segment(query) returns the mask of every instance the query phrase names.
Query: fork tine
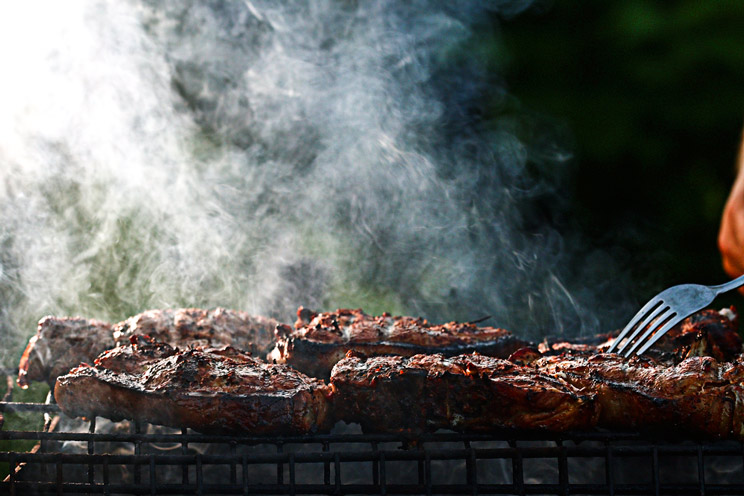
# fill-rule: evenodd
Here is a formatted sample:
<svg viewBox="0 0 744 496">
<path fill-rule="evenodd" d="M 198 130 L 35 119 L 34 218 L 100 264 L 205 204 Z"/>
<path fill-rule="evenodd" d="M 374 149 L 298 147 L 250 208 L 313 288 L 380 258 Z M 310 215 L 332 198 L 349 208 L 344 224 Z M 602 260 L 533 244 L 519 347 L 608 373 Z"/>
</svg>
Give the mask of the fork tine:
<svg viewBox="0 0 744 496">
<path fill-rule="evenodd" d="M 658 306 L 655 307 L 653 311 L 647 314 L 643 320 L 634 330 L 632 334 L 628 336 L 624 343 L 618 348 L 617 353 L 623 353 L 628 350 L 634 340 L 655 320 L 662 314 L 668 310 L 669 306 L 662 301 L 660 301 Z"/>
<path fill-rule="evenodd" d="M 641 346 L 648 337 L 654 333 L 654 331 L 658 331 L 661 327 L 666 325 L 668 321 L 673 320 L 677 313 L 673 311 L 669 306 L 667 309 L 655 319 L 652 324 L 649 324 L 648 329 L 638 338 L 634 342 L 629 348 L 626 346 L 627 350 L 623 356 L 627 357 L 631 356 L 635 350 Z"/>
<path fill-rule="evenodd" d="M 682 320 L 686 317 L 683 315 L 676 315 L 651 337 L 648 342 L 637 351 L 636 355 L 641 355 L 646 351 L 659 339 Z"/>
<path fill-rule="evenodd" d="M 638 342 L 641 335 L 645 329 L 647 334 L 654 327 L 652 324 L 659 321 L 663 316 L 665 321 L 668 316 L 668 312 L 670 311 L 670 307 L 663 302 L 655 311 L 647 316 L 644 320 L 636 329 L 631 336 L 629 336 L 623 345 L 617 352 L 622 354 L 627 352 L 631 349 L 634 349 L 634 343 Z"/>
<path fill-rule="evenodd" d="M 652 299 L 645 304 L 635 315 L 613 342 L 607 351 L 608 353 L 614 351 L 625 337 L 641 320 L 647 313 L 663 303 L 660 299 Z"/>
</svg>

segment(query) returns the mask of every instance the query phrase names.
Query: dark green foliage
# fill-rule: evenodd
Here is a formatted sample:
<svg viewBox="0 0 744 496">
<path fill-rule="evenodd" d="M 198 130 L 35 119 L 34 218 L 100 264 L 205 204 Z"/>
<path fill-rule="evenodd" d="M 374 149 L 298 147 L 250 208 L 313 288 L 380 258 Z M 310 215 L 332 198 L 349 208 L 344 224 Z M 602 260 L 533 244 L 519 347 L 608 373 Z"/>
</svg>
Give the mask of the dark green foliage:
<svg viewBox="0 0 744 496">
<path fill-rule="evenodd" d="M 573 135 L 575 162 L 572 197 L 576 217 L 595 241 L 621 253 L 638 278 L 656 287 L 682 282 L 718 283 L 725 279 L 716 245 L 719 217 L 734 176 L 734 162 L 741 134 L 744 91 L 744 4 L 737 2 L 703 2 L 687 1 L 667 3 L 634 1 L 590 2 L 567 0 L 546 5 L 537 5 L 525 14 L 502 23 L 505 54 L 498 55 L 510 90 L 524 108 L 564 120 Z M 497 95 L 496 113 L 503 108 Z"/>
</svg>

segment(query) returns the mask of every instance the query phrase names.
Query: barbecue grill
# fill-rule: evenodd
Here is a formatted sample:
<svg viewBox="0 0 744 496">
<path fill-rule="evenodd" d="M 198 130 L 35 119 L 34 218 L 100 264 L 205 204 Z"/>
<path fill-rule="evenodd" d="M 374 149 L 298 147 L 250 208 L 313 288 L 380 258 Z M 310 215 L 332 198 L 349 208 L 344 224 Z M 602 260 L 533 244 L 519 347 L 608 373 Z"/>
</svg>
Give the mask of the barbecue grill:
<svg viewBox="0 0 744 496">
<path fill-rule="evenodd" d="M 744 494 L 744 442 L 676 441 L 644 438 L 641 434 L 602 432 L 559 434 L 507 431 L 485 435 L 444 432 L 416 436 L 361 433 L 352 426 L 339 425 L 331 434 L 273 437 L 203 435 L 187 429 L 179 430 L 127 422 L 113 423 L 101 419 L 82 422 L 65 418 L 54 403 L 16 403 L 7 399 L 0 403 L 0 411 L 45 420 L 39 430 L 0 430 L 0 442 L 21 441 L 36 443 L 31 451 L 0 451 L 0 463 L 6 463 L 9 474 L 0 484 L 1 494 L 328 494 L 504 494 L 515 495 L 538 494 L 562 495 L 575 494 Z"/>
</svg>

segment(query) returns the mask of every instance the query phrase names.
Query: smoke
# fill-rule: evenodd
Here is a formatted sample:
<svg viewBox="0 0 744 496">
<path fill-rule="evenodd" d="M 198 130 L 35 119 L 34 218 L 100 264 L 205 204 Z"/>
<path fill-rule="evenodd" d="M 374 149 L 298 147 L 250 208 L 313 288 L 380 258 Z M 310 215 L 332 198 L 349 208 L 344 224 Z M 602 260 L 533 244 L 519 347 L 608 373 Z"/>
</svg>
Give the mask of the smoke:
<svg viewBox="0 0 744 496">
<path fill-rule="evenodd" d="M 0 88 L 0 291 L 3 341 L 16 347 L 33 332 L 35 322 L 45 314 L 71 314 L 117 321 L 147 308 L 175 306 L 225 306 L 292 320 L 297 305 L 326 309 L 348 306 L 424 316 L 434 321 L 471 320 L 490 315 L 490 323 L 530 337 L 559 332 L 596 332 L 617 314 L 596 312 L 618 281 L 610 257 L 590 251 L 568 227 L 566 189 L 570 183 L 570 142 L 561 126 L 518 109 L 484 46 L 498 47 L 497 19 L 509 19 L 528 7 L 528 2 L 286 2 L 148 1 L 134 2 L 16 2 L 0 6 L 0 45 L 5 66 Z"/>
</svg>

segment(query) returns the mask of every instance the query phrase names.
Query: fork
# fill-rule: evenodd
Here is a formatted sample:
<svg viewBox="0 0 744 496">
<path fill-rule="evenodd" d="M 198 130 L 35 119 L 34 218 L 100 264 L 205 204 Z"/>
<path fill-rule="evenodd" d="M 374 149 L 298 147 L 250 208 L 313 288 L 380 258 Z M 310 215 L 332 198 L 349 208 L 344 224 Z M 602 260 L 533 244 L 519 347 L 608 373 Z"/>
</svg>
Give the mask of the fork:
<svg viewBox="0 0 744 496">
<path fill-rule="evenodd" d="M 607 351 L 620 353 L 627 357 L 631 356 L 635 351 L 638 356 L 646 351 L 667 332 L 685 318 L 706 307 L 719 295 L 738 288 L 744 284 L 744 274 L 736 279 L 720 285 L 710 286 L 694 284 L 684 284 L 671 287 L 661 292 L 644 305 L 638 313 L 634 316 L 617 337 Z M 619 346 L 622 341 L 632 331 L 633 331 L 623 344 Z"/>
</svg>

